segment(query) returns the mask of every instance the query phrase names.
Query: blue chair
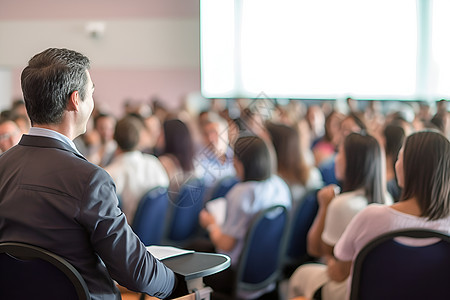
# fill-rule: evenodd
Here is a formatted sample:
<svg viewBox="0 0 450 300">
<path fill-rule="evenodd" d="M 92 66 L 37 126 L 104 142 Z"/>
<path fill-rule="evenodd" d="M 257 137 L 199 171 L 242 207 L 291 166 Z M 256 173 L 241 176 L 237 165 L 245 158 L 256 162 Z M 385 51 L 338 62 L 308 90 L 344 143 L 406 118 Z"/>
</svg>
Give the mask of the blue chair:
<svg viewBox="0 0 450 300">
<path fill-rule="evenodd" d="M 290 216 L 286 244 L 287 242 L 285 255 L 283 259 L 283 265 L 285 274 L 288 278 L 296 268 L 303 263 L 314 259 L 307 254 L 307 234 L 316 216 L 318 209 L 317 195 L 318 189 L 307 192 L 303 198 L 292 208 L 292 212 Z"/>
<path fill-rule="evenodd" d="M 256 292 L 267 289 L 272 285 L 275 289 L 276 284 L 280 278 L 281 270 L 281 260 L 284 248 L 288 218 L 288 214 L 286 208 L 280 204 L 261 211 L 253 220 L 245 239 L 244 247 L 238 263 L 235 286 L 235 298 L 240 298 L 243 293 Z"/>
<path fill-rule="evenodd" d="M 134 231 L 145 245 L 151 245 L 160 244 L 163 236 L 167 210 L 169 203 L 167 188 L 159 187 L 155 187 L 146 193 L 140 201 L 133 219 L 132 226 Z"/>
<path fill-rule="evenodd" d="M 199 221 L 199 214 L 204 205 L 204 201 L 203 201 L 206 188 L 203 180 L 199 178 L 191 178 L 184 183 L 175 195 L 172 194 L 170 198 L 168 215 L 164 237 L 164 243 L 177 246 L 181 246 L 196 235 L 200 228 Z"/>
<path fill-rule="evenodd" d="M 333 157 L 321 163 L 318 167 L 319 170 L 322 176 L 323 181 L 325 186 L 331 184 L 341 185 L 335 176 L 335 156 L 333 156 Z"/>
<path fill-rule="evenodd" d="M 2 242 L 0 246 L 0 299 L 29 300 L 27 299 L 66 300 L 84 300 L 91 299 L 89 293 L 86 283 L 77 270 L 63 258 L 39 247 L 22 243 L 12 242 Z"/>
<path fill-rule="evenodd" d="M 235 176 L 228 176 L 219 180 L 214 187 L 212 191 L 211 195 L 208 200 L 216 199 L 217 198 L 224 197 L 227 193 L 233 186 L 239 182 L 239 179 Z"/>
<path fill-rule="evenodd" d="M 450 236 L 436 231 L 424 229 L 410 229 L 391 232 L 378 237 L 367 244 L 360 252 L 355 260 L 352 279 L 350 300 L 361 300 L 382 299 L 386 300 L 397 299 L 419 300 L 428 299 L 448 299 L 450 295 Z M 437 242 L 424 246 L 408 246 L 403 237 L 418 239 L 438 238 Z M 400 236 L 403 240 L 397 240 Z"/>
</svg>

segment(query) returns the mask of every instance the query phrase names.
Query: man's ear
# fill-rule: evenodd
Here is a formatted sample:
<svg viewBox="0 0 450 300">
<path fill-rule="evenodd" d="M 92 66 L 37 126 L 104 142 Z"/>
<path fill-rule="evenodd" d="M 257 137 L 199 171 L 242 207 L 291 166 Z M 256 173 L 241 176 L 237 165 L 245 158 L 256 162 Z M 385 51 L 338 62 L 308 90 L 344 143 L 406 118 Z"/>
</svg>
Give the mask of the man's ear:
<svg viewBox="0 0 450 300">
<path fill-rule="evenodd" d="M 67 105 L 67 109 L 70 111 L 77 111 L 79 110 L 80 100 L 81 102 L 80 96 L 78 91 L 73 91 L 75 92 L 72 92 L 69 98 L 69 100 Z"/>
</svg>

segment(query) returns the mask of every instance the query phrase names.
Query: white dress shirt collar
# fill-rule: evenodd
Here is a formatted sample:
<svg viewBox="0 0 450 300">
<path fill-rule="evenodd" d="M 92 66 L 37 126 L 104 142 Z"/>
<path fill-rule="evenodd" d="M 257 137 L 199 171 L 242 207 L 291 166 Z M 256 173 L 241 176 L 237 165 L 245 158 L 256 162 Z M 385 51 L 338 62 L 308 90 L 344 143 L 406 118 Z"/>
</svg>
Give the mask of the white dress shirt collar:
<svg viewBox="0 0 450 300">
<path fill-rule="evenodd" d="M 73 148 L 77 153 L 81 155 L 72 140 L 71 140 L 66 136 L 60 133 L 53 130 L 37 127 L 31 127 L 28 135 L 37 136 L 47 137 L 51 138 L 56 139 L 63 142 L 67 144 Z"/>
</svg>

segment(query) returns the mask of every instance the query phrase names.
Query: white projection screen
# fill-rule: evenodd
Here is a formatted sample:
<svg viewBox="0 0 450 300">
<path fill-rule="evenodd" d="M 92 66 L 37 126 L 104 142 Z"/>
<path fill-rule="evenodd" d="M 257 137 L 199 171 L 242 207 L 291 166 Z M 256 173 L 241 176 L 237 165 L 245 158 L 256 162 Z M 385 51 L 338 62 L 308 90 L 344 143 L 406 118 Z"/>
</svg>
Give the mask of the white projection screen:
<svg viewBox="0 0 450 300">
<path fill-rule="evenodd" d="M 200 0 L 201 32 L 201 85 L 203 97 L 212 98 L 255 98 L 262 94 L 272 98 L 309 99 L 335 99 L 347 97 L 372 100 L 420 100 L 437 96 L 442 97 L 450 92 L 450 83 L 441 83 L 449 76 L 450 64 L 448 45 L 438 52 L 433 50 L 432 43 L 444 36 L 449 36 L 449 20 L 443 13 L 449 11 L 445 1 L 408 0 L 268 0 Z M 444 33 L 430 34 L 441 22 L 445 25 Z"/>
</svg>

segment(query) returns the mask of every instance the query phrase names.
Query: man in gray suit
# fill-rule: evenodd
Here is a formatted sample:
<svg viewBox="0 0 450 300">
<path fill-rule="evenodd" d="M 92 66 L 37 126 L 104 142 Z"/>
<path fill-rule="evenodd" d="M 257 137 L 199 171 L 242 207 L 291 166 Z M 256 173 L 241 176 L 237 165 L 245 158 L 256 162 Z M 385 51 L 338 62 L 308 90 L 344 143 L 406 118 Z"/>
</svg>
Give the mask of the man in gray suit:
<svg viewBox="0 0 450 300">
<path fill-rule="evenodd" d="M 86 125 L 94 106 L 93 98 L 94 86 L 89 73 L 89 59 L 81 54 L 71 50 L 50 48 L 34 56 L 22 73 L 21 80 L 24 100 L 32 126 L 28 135 L 23 135 L 18 145 L 0 155 L 0 242 L 11 241 L 23 242 L 39 246 L 57 254 L 69 261 L 81 274 L 88 286 L 92 299 L 120 299 L 120 294 L 113 280 L 131 290 L 143 292 L 163 299 L 171 294 L 176 282 L 174 273 L 151 255 L 128 225 L 124 215 L 119 208 L 113 180 L 103 169 L 89 162 L 78 152 L 72 140 L 86 131 Z"/>
</svg>

